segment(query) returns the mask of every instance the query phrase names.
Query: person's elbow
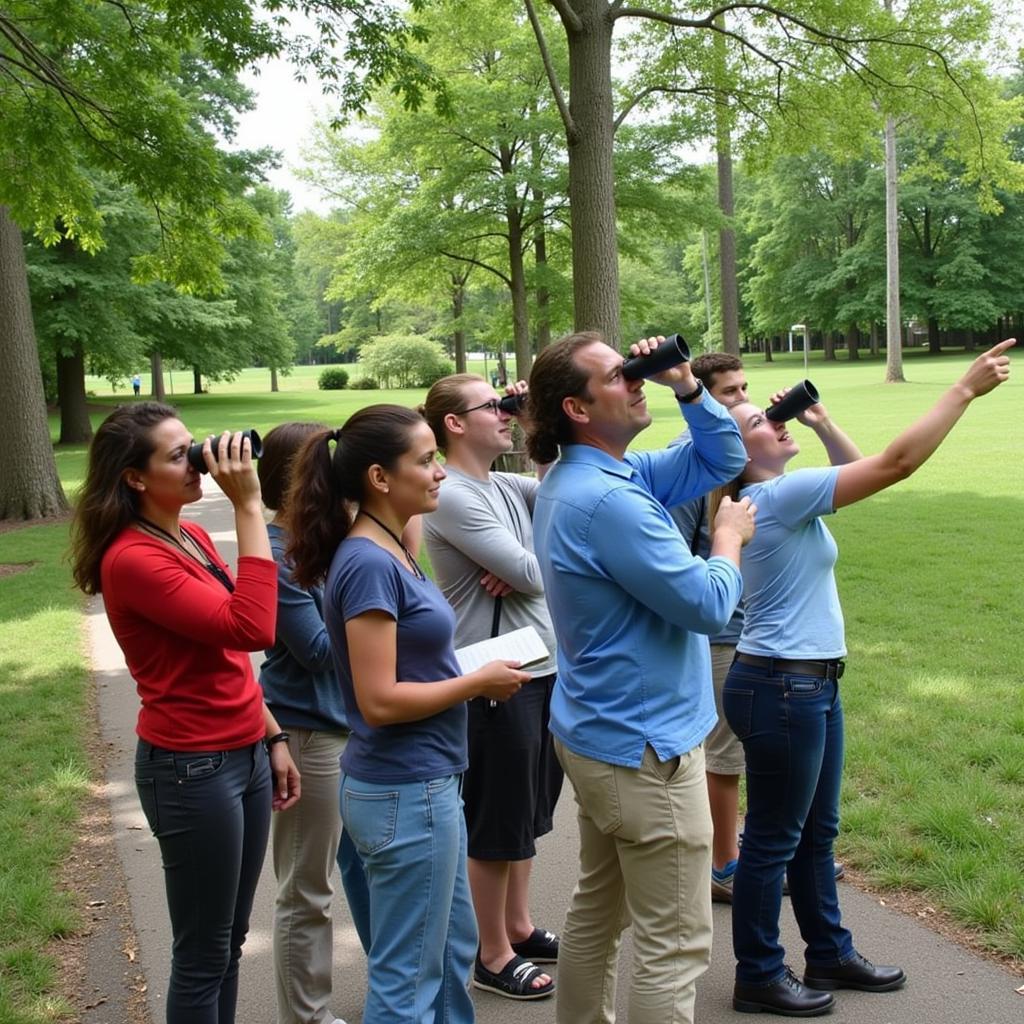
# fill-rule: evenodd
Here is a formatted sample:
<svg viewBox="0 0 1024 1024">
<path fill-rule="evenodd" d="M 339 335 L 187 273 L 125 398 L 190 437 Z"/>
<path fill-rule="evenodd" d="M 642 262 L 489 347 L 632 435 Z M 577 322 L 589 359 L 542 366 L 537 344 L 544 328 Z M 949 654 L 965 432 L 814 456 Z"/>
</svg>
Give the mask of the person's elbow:
<svg viewBox="0 0 1024 1024">
<path fill-rule="evenodd" d="M 378 728 L 399 723 L 405 720 L 400 713 L 398 708 L 390 702 L 377 698 L 357 698 L 357 702 L 361 714 L 366 724 L 372 728 Z"/>
</svg>

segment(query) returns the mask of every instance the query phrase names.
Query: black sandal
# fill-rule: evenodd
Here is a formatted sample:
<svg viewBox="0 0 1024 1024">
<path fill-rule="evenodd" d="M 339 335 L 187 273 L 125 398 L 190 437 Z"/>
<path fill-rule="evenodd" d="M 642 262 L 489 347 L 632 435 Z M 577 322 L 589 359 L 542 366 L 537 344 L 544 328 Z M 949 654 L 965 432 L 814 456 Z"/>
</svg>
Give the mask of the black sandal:
<svg viewBox="0 0 1024 1024">
<path fill-rule="evenodd" d="M 489 970 L 483 965 L 478 954 L 476 960 L 473 981 L 474 987 L 514 1000 L 533 1000 L 545 998 L 553 994 L 555 989 L 554 981 L 550 980 L 540 987 L 533 987 L 532 982 L 540 975 L 547 973 L 530 961 L 518 955 L 513 957 L 500 972 L 496 973 Z"/>
<path fill-rule="evenodd" d="M 557 963 L 559 948 L 559 937 L 552 932 L 539 928 L 534 928 L 532 934 L 525 940 L 511 944 L 513 951 L 518 955 L 535 963 Z"/>
</svg>

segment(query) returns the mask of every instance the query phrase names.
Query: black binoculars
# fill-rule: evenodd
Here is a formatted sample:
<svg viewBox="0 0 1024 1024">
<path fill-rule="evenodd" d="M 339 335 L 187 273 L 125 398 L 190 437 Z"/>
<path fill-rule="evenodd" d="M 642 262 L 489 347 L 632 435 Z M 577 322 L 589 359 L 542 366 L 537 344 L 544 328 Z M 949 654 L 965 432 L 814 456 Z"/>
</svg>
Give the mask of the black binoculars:
<svg viewBox="0 0 1024 1024">
<path fill-rule="evenodd" d="M 622 367 L 622 375 L 628 380 L 635 380 L 641 378 L 648 378 L 690 360 L 690 349 L 681 334 L 676 333 L 667 337 L 649 354 L 630 357 L 625 360 Z"/>
<path fill-rule="evenodd" d="M 203 456 L 203 441 L 192 443 L 188 450 L 187 455 L 189 464 L 197 471 L 201 473 L 207 473 L 208 469 Z M 262 442 L 259 433 L 254 428 L 241 431 L 243 439 L 248 438 L 250 442 L 252 459 L 258 459 L 262 454 Z M 221 440 L 221 435 L 209 435 L 214 455 L 216 458 Z"/>
<path fill-rule="evenodd" d="M 504 396 L 499 400 L 498 405 L 499 409 L 506 414 L 515 415 L 522 411 L 525 407 L 528 397 L 528 393 L 522 392 L 520 393 L 508 394 Z"/>
<path fill-rule="evenodd" d="M 793 418 L 819 402 L 819 395 L 813 384 L 808 380 L 804 380 L 793 387 L 780 402 L 768 407 L 765 411 L 765 415 L 768 420 L 775 422 L 783 422 Z"/>
</svg>

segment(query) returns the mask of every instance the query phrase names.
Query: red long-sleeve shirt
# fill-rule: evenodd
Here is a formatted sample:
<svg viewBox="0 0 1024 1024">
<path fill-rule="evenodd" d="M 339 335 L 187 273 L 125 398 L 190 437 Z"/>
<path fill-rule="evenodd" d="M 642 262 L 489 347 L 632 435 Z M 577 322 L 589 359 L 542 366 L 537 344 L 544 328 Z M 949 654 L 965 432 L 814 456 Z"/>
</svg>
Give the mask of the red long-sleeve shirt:
<svg viewBox="0 0 1024 1024">
<path fill-rule="evenodd" d="M 179 751 L 235 749 L 258 741 L 264 735 L 263 700 L 247 652 L 271 646 L 275 641 L 277 566 L 272 560 L 249 556 L 239 558 L 235 591 L 231 594 L 207 569 L 161 541 L 129 527 L 108 547 L 101 564 L 102 594 L 110 623 L 142 701 L 136 731 L 140 737 L 157 746 Z M 205 531 L 191 523 L 187 528 L 215 564 L 228 571 Z"/>
</svg>

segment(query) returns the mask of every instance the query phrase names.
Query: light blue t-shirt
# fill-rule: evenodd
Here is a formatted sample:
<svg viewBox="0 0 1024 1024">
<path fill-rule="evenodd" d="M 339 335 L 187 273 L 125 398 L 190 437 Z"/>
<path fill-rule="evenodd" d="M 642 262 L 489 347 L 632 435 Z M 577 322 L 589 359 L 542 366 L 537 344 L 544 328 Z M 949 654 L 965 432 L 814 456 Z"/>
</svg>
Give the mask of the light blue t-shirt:
<svg viewBox="0 0 1024 1024">
<path fill-rule="evenodd" d="M 350 537 L 342 542 L 332 561 L 325 587 L 325 617 L 352 735 L 340 762 L 345 772 L 363 782 L 402 783 L 426 780 L 464 772 L 467 766 L 467 711 L 464 701 L 422 720 L 372 727 L 366 723 L 356 702 L 349 660 L 345 621 L 372 610 L 382 611 L 394 618 L 397 625 L 397 680 L 425 685 L 462 675 L 454 654 L 455 615 L 433 580 L 421 580 L 401 566 L 391 554 L 365 537 Z"/>
<path fill-rule="evenodd" d="M 834 539 L 819 517 L 834 513 L 834 495 L 839 467 L 800 470 L 742 488 L 740 494 L 757 505 L 755 536 L 742 550 L 741 569 L 744 586 L 745 621 L 737 650 L 751 654 L 801 660 L 834 659 L 846 655 L 844 622 L 833 571 L 838 552 Z"/>
<path fill-rule="evenodd" d="M 738 569 L 726 558 L 699 559 L 690 554 L 666 509 L 737 476 L 746 461 L 745 451 L 733 419 L 718 403 L 707 397 L 700 403 L 682 406 L 695 443 L 658 452 L 629 452 L 622 461 L 590 445 L 567 445 L 538 488 L 534 517 L 535 545 L 558 645 L 558 675 L 551 702 L 551 732 L 570 749 L 592 759 L 636 768 L 640 765 L 647 744 L 662 762 L 698 746 L 716 722 L 707 635 L 719 632 L 729 620 L 741 595 Z"/>
</svg>

